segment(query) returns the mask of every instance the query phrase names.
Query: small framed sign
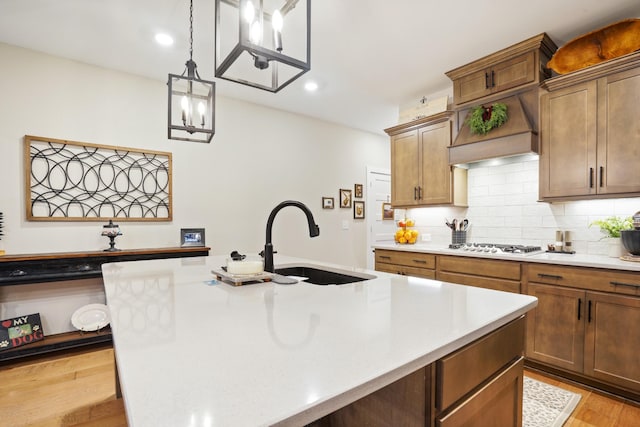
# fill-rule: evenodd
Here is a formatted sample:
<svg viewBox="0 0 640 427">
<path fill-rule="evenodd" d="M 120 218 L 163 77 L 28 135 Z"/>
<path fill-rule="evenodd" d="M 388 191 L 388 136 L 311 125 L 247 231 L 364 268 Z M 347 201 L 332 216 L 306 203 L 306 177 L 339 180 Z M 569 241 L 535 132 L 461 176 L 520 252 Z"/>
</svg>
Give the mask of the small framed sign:
<svg viewBox="0 0 640 427">
<path fill-rule="evenodd" d="M 41 322 L 39 313 L 27 315 L 0 321 L 0 351 L 20 346 L 41 340 L 45 337 Z"/>
<path fill-rule="evenodd" d="M 332 197 L 322 197 L 322 205 L 323 209 L 334 209 L 334 198 Z"/>
<path fill-rule="evenodd" d="M 382 203 L 382 220 L 394 220 L 394 210 L 392 207 L 391 203 Z"/>
<path fill-rule="evenodd" d="M 182 228 L 181 231 L 181 247 L 201 247 L 205 246 L 205 228 Z"/>
</svg>

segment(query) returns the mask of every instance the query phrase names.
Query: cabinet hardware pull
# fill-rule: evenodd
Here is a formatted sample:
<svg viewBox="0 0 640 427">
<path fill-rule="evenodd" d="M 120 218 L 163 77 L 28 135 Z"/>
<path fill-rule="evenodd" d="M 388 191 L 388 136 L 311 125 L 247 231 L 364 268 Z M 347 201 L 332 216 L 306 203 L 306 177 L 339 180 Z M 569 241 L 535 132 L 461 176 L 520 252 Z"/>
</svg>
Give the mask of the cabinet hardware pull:
<svg viewBox="0 0 640 427">
<path fill-rule="evenodd" d="M 589 168 L 589 188 L 593 188 L 593 184 L 594 172 L 593 168 Z"/>
<path fill-rule="evenodd" d="M 413 262 L 417 263 L 426 264 L 427 262 L 426 260 L 414 259 L 413 258 Z"/>
<path fill-rule="evenodd" d="M 600 180 L 599 186 L 602 187 L 603 187 L 603 177 L 604 167 L 602 166 L 600 166 L 599 171 L 599 182 Z"/>
<path fill-rule="evenodd" d="M 391 257 L 390 256 L 380 255 L 379 254 L 379 258 L 384 259 L 389 259 L 390 261 Z"/>
<path fill-rule="evenodd" d="M 491 87 L 495 87 L 495 73 L 493 69 L 491 72 Z"/>
<path fill-rule="evenodd" d="M 554 275 L 548 274 L 538 273 L 538 276 L 541 278 L 547 278 L 560 280 L 564 278 L 563 277 L 558 275 Z"/>
<path fill-rule="evenodd" d="M 489 89 L 489 75 L 486 71 L 485 74 L 485 89 Z"/>
<path fill-rule="evenodd" d="M 581 318 L 581 304 L 582 302 L 580 297 L 578 300 L 578 302 L 577 319 L 580 320 Z"/>
<path fill-rule="evenodd" d="M 418 186 L 418 196 L 419 200 L 422 200 L 423 196 L 422 195 L 422 187 L 420 186 Z"/>
<path fill-rule="evenodd" d="M 591 323 L 592 315 L 591 317 L 592 311 L 592 302 L 590 299 L 588 302 L 588 323 Z"/>
<path fill-rule="evenodd" d="M 610 284 L 614 286 L 620 286 L 636 288 L 640 288 L 640 285 L 636 284 L 630 284 L 622 282 L 612 281 L 610 281 Z"/>
<path fill-rule="evenodd" d="M 418 188 L 419 187 L 414 187 L 414 200 L 418 200 L 417 194 Z"/>
</svg>

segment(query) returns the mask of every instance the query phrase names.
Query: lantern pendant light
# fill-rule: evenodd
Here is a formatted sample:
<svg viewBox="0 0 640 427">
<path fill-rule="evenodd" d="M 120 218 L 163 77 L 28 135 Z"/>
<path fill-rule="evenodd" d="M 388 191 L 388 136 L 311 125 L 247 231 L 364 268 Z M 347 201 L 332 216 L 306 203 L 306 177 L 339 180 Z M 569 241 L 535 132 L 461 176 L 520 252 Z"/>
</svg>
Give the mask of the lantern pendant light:
<svg viewBox="0 0 640 427">
<path fill-rule="evenodd" d="M 197 70 L 197 66 L 193 59 L 193 0 L 190 0 L 190 40 L 189 60 L 185 63 L 186 67 L 181 75 L 169 74 L 168 81 L 168 138 L 176 140 L 210 143 L 215 131 L 215 82 L 201 79 Z"/>
<path fill-rule="evenodd" d="M 224 79 L 272 92 L 278 92 L 310 69 L 310 0 L 216 0 L 216 29 L 215 76 Z"/>
</svg>

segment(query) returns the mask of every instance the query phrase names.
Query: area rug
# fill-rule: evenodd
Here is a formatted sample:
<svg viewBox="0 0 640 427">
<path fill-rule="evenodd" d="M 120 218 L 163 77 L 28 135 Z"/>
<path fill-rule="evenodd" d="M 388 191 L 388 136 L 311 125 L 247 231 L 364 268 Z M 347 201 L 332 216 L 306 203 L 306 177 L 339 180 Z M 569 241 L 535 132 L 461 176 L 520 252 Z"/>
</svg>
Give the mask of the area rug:
<svg viewBox="0 0 640 427">
<path fill-rule="evenodd" d="M 529 378 L 525 376 L 523 384 L 523 427 L 561 427 L 576 407 L 580 400 L 581 395 Z"/>
</svg>

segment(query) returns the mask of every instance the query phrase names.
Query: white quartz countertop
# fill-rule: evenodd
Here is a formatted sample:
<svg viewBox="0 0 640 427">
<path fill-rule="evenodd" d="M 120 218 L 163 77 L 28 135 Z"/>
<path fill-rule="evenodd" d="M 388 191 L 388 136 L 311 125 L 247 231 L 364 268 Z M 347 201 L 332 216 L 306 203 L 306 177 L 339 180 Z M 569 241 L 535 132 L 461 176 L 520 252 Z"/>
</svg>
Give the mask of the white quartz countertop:
<svg viewBox="0 0 640 427">
<path fill-rule="evenodd" d="M 617 258 L 598 255 L 577 254 L 568 254 L 540 252 L 532 254 L 488 253 L 473 252 L 456 249 L 450 249 L 441 245 L 417 244 L 408 245 L 404 244 L 390 243 L 374 244 L 373 249 L 384 249 L 402 251 L 461 256 L 507 260 L 516 261 L 586 267 L 611 269 L 631 271 L 640 271 L 640 262 L 626 261 Z"/>
<path fill-rule="evenodd" d="M 102 266 L 107 302 L 110 313 L 118 369 L 128 420 L 131 427 L 154 426 L 226 426 L 303 425 L 369 394 L 467 344 L 527 312 L 537 304 L 535 297 L 352 268 L 343 269 L 376 275 L 375 279 L 350 284 L 322 286 L 301 282 L 294 285 L 281 285 L 270 282 L 236 287 L 216 281 L 210 271 L 224 265 L 225 256 L 113 263 Z M 276 255 L 276 265 L 310 261 Z"/>
</svg>

